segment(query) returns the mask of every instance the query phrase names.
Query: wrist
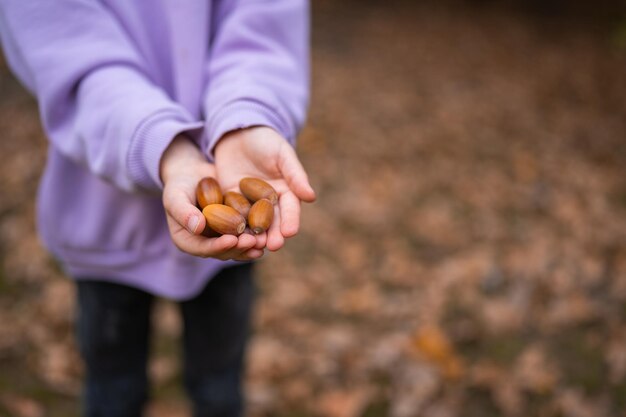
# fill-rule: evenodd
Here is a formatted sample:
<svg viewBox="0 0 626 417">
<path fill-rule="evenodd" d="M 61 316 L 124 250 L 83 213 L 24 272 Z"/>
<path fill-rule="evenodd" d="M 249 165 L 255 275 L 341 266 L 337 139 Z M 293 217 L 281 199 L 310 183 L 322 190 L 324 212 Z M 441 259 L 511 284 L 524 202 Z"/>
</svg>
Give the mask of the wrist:
<svg viewBox="0 0 626 417">
<path fill-rule="evenodd" d="M 216 143 L 212 151 L 213 155 L 215 156 L 220 148 L 221 148 L 226 144 L 231 142 L 235 142 L 244 138 L 253 130 L 259 127 L 247 127 L 249 128 L 236 129 L 225 133 Z"/>
<path fill-rule="evenodd" d="M 161 180 L 165 184 L 172 174 L 182 168 L 188 168 L 194 164 L 199 163 L 206 162 L 200 150 L 193 141 L 186 136 L 181 134 L 176 136 L 165 150 L 162 155 L 159 167 L 159 171 Z"/>
<path fill-rule="evenodd" d="M 273 128 L 262 125 L 258 125 L 240 129 L 232 130 L 226 133 L 218 140 L 213 148 L 212 153 L 213 158 L 217 161 L 220 150 L 237 148 L 241 151 L 244 151 L 251 147 L 257 149 L 258 145 L 263 143 L 268 144 L 270 139 L 274 136 L 279 135 Z"/>
</svg>

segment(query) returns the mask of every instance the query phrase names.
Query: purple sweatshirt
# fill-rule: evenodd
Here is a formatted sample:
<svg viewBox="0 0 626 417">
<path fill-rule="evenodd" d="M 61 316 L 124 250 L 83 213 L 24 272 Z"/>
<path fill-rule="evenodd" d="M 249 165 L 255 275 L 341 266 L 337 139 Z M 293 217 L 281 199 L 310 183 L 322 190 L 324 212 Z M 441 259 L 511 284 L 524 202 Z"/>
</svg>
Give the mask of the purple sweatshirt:
<svg viewBox="0 0 626 417">
<path fill-rule="evenodd" d="M 163 152 L 177 133 L 188 132 L 208 155 L 221 136 L 231 130 L 256 125 L 271 126 L 293 144 L 305 117 L 308 95 L 308 5 L 306 0 L 154 0 L 1 0 L 0 5 L 0 38 L 10 67 L 25 86 L 37 97 L 43 125 L 50 140 L 48 159 L 38 195 L 38 228 L 47 247 L 63 264 L 68 274 L 76 278 L 103 279 L 132 286 L 173 299 L 187 299 L 198 293 L 212 276 L 229 263 L 190 256 L 178 250 L 170 240 L 160 195 L 159 163 Z"/>
</svg>

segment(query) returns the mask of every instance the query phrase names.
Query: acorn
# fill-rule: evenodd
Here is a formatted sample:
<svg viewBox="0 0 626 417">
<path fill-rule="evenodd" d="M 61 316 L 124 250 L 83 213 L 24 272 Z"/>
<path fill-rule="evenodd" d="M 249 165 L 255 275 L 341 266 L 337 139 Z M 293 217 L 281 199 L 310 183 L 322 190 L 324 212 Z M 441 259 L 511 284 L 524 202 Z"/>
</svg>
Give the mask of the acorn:
<svg viewBox="0 0 626 417">
<path fill-rule="evenodd" d="M 272 204 L 276 204 L 278 200 L 278 196 L 276 191 L 269 183 L 257 178 L 248 177 L 242 179 L 239 184 L 241 191 L 246 198 L 252 202 L 255 202 L 261 199 L 267 199 Z"/>
<path fill-rule="evenodd" d="M 224 204 L 235 209 L 246 219 L 250 210 L 251 205 L 249 201 L 241 194 L 236 192 L 227 192 L 224 196 Z"/>
<path fill-rule="evenodd" d="M 238 211 L 231 207 L 221 204 L 210 204 L 203 208 L 202 212 L 207 222 L 209 228 L 221 234 L 239 235 L 244 232 L 246 225 L 245 219 Z"/>
<path fill-rule="evenodd" d="M 219 185 L 215 179 L 211 177 L 206 177 L 198 182 L 196 189 L 196 196 L 198 203 L 199 207 L 202 209 L 208 205 L 213 204 L 223 204 L 223 196 L 221 191 Z"/>
<path fill-rule="evenodd" d="M 273 204 L 267 199 L 260 199 L 253 204 L 248 215 L 248 224 L 254 234 L 259 234 L 265 232 L 270 226 L 273 220 L 274 210 Z"/>
</svg>

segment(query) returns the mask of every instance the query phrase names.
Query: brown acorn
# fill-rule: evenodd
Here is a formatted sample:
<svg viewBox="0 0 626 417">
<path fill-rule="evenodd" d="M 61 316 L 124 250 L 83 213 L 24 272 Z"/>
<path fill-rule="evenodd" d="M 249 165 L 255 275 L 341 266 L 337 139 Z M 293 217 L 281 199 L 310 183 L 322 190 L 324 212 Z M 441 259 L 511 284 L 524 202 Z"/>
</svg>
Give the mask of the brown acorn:
<svg viewBox="0 0 626 417">
<path fill-rule="evenodd" d="M 219 185 L 215 179 L 211 177 L 206 177 L 198 182 L 196 189 L 196 196 L 198 203 L 199 207 L 202 209 L 208 205 L 213 204 L 223 204 L 223 197 Z"/>
<path fill-rule="evenodd" d="M 260 199 L 251 206 L 248 218 L 249 226 L 255 235 L 265 232 L 270 226 L 273 220 L 274 210 L 273 204 L 267 199 Z"/>
<path fill-rule="evenodd" d="M 249 201 L 241 194 L 236 192 L 227 192 L 224 196 L 224 204 L 235 209 L 246 219 L 250 210 L 251 205 Z"/>
<path fill-rule="evenodd" d="M 269 200 L 271 204 L 275 204 L 278 200 L 278 196 L 274 188 L 266 182 L 257 178 L 248 177 L 242 179 L 239 184 L 241 191 L 246 198 L 252 202 L 255 202 L 264 198 Z"/>
<path fill-rule="evenodd" d="M 246 226 L 246 222 L 243 216 L 233 208 L 222 204 L 210 204 L 203 208 L 202 212 L 207 222 L 208 227 L 216 232 L 223 234 L 239 235 L 242 234 Z"/>
</svg>

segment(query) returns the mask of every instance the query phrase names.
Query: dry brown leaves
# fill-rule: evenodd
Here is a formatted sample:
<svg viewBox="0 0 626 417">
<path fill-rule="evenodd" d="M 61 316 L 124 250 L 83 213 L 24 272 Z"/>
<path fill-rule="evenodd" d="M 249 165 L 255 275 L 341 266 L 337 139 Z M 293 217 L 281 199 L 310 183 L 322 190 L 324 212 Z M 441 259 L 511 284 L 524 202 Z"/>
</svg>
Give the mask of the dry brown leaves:
<svg viewBox="0 0 626 417">
<path fill-rule="evenodd" d="M 250 343 L 246 381 L 250 417 L 413 417 L 494 416 L 585 417 L 623 417 L 626 404 L 626 122 L 626 54 L 586 22 L 556 17 L 548 20 L 486 3 L 482 6 L 448 2 L 338 2 L 314 1 L 313 98 L 309 123 L 299 142 L 299 151 L 320 198 L 317 203 L 303 207 L 301 232 L 281 252 L 268 255 L 261 265 L 254 335 Z M 26 417 L 77 415 L 77 396 L 81 371 L 72 336 L 73 289 L 38 244 L 33 223 L 33 196 L 46 152 L 33 103 L 0 66 L 0 129 L 7 140 L 0 141 L 0 316 L 0 413 Z M 155 313 L 158 330 L 152 372 L 156 393 L 151 411 L 154 416 L 188 416 L 178 379 L 180 322 L 174 305 L 162 302 Z"/>
</svg>

